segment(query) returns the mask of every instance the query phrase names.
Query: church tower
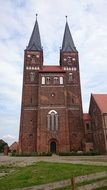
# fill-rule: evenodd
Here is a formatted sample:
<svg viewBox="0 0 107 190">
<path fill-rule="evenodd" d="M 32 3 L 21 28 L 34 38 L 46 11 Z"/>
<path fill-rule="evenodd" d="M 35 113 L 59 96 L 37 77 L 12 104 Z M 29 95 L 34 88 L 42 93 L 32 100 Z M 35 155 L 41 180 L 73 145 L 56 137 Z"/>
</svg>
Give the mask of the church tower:
<svg viewBox="0 0 107 190">
<path fill-rule="evenodd" d="M 69 27 L 67 20 L 66 22 L 64 34 L 62 45 L 62 47 L 60 51 L 60 66 L 62 66 L 66 72 L 66 91 L 67 101 L 68 119 L 69 134 L 70 142 L 70 151 L 73 151 L 82 150 L 82 140 L 84 135 L 83 128 L 82 120 L 83 114 L 82 109 L 81 90 L 80 82 L 80 78 L 79 63 L 78 52 L 76 49 Z"/>
<path fill-rule="evenodd" d="M 43 65 L 43 50 L 41 45 L 41 41 L 38 23 L 37 18 L 36 19 L 36 20 L 31 37 L 28 45 L 26 49 L 25 48 L 24 63 L 23 81 L 22 98 L 21 116 L 20 125 L 19 145 L 20 150 L 18 151 L 23 152 L 33 152 L 37 151 L 37 117 L 38 97 L 38 91 L 39 71 L 40 69 Z"/>
<path fill-rule="evenodd" d="M 42 152 L 65 152 L 82 150 L 82 140 L 84 135 L 82 121 L 82 107 L 81 94 L 80 79 L 79 66 L 78 53 L 74 44 L 67 21 L 66 22 L 65 30 L 63 40 L 62 47 L 60 51 L 60 66 L 53 66 L 43 65 L 43 51 L 41 43 L 40 35 L 37 18 L 33 30 L 28 46 L 25 50 L 23 79 L 22 100 L 21 115 L 20 124 L 19 147 L 19 151 L 23 153 Z"/>
</svg>

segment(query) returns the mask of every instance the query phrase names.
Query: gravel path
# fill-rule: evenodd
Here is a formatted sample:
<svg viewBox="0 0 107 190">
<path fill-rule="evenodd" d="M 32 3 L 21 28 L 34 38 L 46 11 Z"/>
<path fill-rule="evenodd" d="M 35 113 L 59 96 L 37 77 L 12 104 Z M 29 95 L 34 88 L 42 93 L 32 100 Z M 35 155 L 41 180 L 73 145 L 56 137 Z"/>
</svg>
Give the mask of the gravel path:
<svg viewBox="0 0 107 190">
<path fill-rule="evenodd" d="M 4 156 L 0 156 L 0 165 L 5 165 L 12 164 L 18 166 L 23 166 L 30 165 L 36 162 L 41 161 L 55 162 L 62 163 L 67 163 L 82 164 L 99 165 L 107 165 L 107 155 L 105 156 L 64 156 L 60 157 L 62 156 L 53 155 L 52 157 L 18 157 Z"/>
</svg>

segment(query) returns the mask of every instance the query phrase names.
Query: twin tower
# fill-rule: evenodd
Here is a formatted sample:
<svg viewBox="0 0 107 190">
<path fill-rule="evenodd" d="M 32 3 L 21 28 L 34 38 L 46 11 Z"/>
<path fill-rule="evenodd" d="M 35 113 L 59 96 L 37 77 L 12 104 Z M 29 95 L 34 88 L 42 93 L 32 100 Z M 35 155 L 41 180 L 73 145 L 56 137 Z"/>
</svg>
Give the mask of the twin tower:
<svg viewBox="0 0 107 190">
<path fill-rule="evenodd" d="M 42 48 L 37 18 L 33 30 L 28 46 L 25 50 L 24 61 L 23 84 L 22 95 L 21 116 L 20 123 L 19 146 L 19 150 L 21 153 L 44 152 L 60 152 L 79 151 L 83 150 L 84 133 L 84 129 L 82 120 L 83 116 L 82 108 L 81 93 L 78 53 L 74 44 L 67 21 L 66 22 L 63 40 L 62 47 L 60 51 L 60 66 L 43 66 L 43 50 Z"/>
</svg>

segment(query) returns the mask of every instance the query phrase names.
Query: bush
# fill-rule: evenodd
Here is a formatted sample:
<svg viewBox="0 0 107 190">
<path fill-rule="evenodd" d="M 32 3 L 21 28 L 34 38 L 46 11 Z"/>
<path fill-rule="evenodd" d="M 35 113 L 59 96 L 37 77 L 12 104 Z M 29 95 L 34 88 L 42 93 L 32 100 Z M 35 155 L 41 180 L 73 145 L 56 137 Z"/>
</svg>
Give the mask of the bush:
<svg viewBox="0 0 107 190">
<path fill-rule="evenodd" d="M 26 153 L 22 153 L 14 152 L 14 150 L 11 154 L 11 156 L 21 157 L 25 157 L 36 156 L 52 156 L 52 153 L 50 152 L 38 152 Z"/>
<path fill-rule="evenodd" d="M 52 156 L 52 152 L 38 152 L 37 155 L 40 156 Z"/>
<path fill-rule="evenodd" d="M 3 141 L 0 145 L 0 153 L 3 153 L 4 151 L 4 147 L 8 144 L 4 142 Z"/>
<path fill-rule="evenodd" d="M 96 151 L 85 152 L 79 151 L 80 152 L 75 152 L 71 151 L 73 152 L 59 152 L 58 155 L 61 156 L 91 156 L 100 155 L 100 153 Z"/>
</svg>

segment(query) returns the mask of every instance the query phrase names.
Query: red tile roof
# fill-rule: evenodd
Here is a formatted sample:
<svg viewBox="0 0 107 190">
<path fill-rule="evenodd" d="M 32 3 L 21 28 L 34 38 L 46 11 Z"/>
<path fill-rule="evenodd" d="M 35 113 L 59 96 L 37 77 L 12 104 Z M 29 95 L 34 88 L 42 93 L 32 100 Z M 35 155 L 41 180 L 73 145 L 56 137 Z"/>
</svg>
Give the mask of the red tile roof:
<svg viewBox="0 0 107 190">
<path fill-rule="evenodd" d="M 18 151 L 19 145 L 19 143 L 17 142 L 15 142 L 11 144 L 9 148 L 12 152 L 14 150 Z"/>
<path fill-rule="evenodd" d="M 102 113 L 107 113 L 107 94 L 92 94 L 92 96 L 96 102 L 98 106 Z"/>
<path fill-rule="evenodd" d="M 84 121 L 88 121 L 92 119 L 91 118 L 89 114 L 88 113 L 84 113 L 83 115 L 83 119 Z"/>
<path fill-rule="evenodd" d="M 65 72 L 63 69 L 63 67 L 57 66 L 43 66 L 39 72 Z"/>
</svg>

